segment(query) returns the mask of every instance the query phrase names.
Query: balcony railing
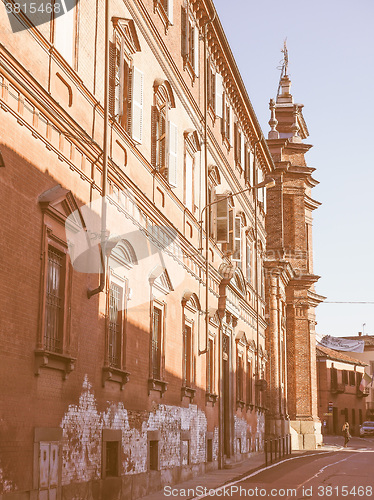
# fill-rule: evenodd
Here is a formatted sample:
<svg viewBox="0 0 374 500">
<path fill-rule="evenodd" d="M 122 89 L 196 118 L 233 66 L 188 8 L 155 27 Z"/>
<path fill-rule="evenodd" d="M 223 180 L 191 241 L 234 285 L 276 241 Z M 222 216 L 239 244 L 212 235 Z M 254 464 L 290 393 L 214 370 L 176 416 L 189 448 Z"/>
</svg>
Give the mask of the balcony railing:
<svg viewBox="0 0 374 500">
<path fill-rule="evenodd" d="M 331 385 L 331 392 L 336 394 L 337 393 L 344 393 L 345 391 L 345 384 L 343 383 L 336 383 Z"/>
</svg>

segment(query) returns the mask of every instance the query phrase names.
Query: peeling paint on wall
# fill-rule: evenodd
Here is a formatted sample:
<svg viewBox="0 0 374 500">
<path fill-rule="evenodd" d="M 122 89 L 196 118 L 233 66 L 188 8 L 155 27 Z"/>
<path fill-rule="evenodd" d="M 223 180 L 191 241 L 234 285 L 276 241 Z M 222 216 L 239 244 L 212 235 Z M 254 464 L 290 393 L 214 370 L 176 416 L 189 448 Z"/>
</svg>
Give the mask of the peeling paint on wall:
<svg viewBox="0 0 374 500">
<path fill-rule="evenodd" d="M 83 384 L 82 392 L 78 405 L 70 405 L 62 420 L 61 425 L 63 432 L 63 461 L 62 484 L 67 484 L 74 482 L 88 481 L 100 478 L 101 472 L 102 432 L 103 428 L 121 430 L 122 434 L 122 474 L 137 474 L 147 471 L 148 445 L 148 431 L 159 431 L 160 469 L 167 469 L 181 465 L 182 454 L 181 431 L 190 431 L 190 464 L 196 464 L 206 462 L 206 443 L 207 421 L 205 413 L 196 406 L 191 404 L 188 408 L 155 404 L 151 413 L 131 411 L 126 410 L 121 402 L 117 403 L 109 402 L 105 411 L 99 412 L 92 387 L 86 375 Z M 214 428 L 213 457 L 216 461 L 218 455 L 218 428 Z"/>
<path fill-rule="evenodd" d="M 13 492 L 17 489 L 13 482 L 11 480 L 5 479 L 3 470 L 0 465 L 0 494 Z"/>
</svg>

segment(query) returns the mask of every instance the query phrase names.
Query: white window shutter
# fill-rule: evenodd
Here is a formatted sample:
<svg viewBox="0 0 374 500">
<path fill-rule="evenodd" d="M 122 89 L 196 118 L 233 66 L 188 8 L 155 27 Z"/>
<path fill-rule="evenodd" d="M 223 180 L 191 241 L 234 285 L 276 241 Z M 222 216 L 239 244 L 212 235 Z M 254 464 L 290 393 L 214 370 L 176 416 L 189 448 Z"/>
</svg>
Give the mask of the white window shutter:
<svg viewBox="0 0 374 500">
<path fill-rule="evenodd" d="M 194 37 L 194 60 L 193 62 L 195 75 L 199 77 L 199 31 L 197 26 L 195 26 L 193 35 Z"/>
<path fill-rule="evenodd" d="M 254 175 L 254 156 L 251 151 L 252 150 L 248 149 L 249 153 L 249 171 L 250 185 L 253 186 L 254 186 L 255 182 Z"/>
<path fill-rule="evenodd" d="M 173 4 L 174 0 L 167 0 L 167 11 L 168 19 L 171 25 L 172 23 L 173 25 Z"/>
<path fill-rule="evenodd" d="M 216 78 L 216 82 L 215 105 L 215 115 L 221 118 L 223 117 L 223 80 L 222 76 L 218 73 L 216 73 L 215 78 Z"/>
<path fill-rule="evenodd" d="M 192 213 L 193 211 L 193 159 L 190 154 L 186 153 L 185 179 L 186 184 L 185 185 L 185 198 L 186 206 Z"/>
<path fill-rule="evenodd" d="M 132 104 L 131 102 L 132 112 L 131 122 L 132 128 L 132 135 L 133 139 L 140 143 L 142 142 L 143 111 L 143 84 L 144 76 L 142 72 L 135 67 L 133 68 L 132 85 Z"/>
<path fill-rule="evenodd" d="M 178 129 L 176 125 L 170 122 L 169 127 L 169 148 L 168 171 L 168 181 L 170 185 L 176 187 L 177 185 L 177 163 L 178 155 L 177 157 L 178 147 Z"/>
<path fill-rule="evenodd" d="M 69 64 L 71 67 L 73 64 L 74 32 L 75 26 L 75 17 L 76 9 L 72 8 L 62 15 L 58 16 L 54 19 L 54 45 L 55 47 Z"/>
<path fill-rule="evenodd" d="M 234 121 L 234 117 L 232 107 L 233 106 L 229 105 L 229 135 L 228 140 L 231 145 L 233 144 L 233 137 Z"/>
<path fill-rule="evenodd" d="M 264 190 L 265 189 L 262 188 L 258 189 L 258 194 L 257 198 L 260 202 L 264 202 Z M 258 167 L 257 174 L 257 180 L 258 184 L 262 182 L 263 180 L 263 173 L 261 169 L 259 168 Z"/>
<path fill-rule="evenodd" d="M 244 135 L 242 132 L 240 136 L 241 146 L 241 155 L 240 162 L 242 169 L 244 169 L 245 163 L 245 140 Z"/>
</svg>

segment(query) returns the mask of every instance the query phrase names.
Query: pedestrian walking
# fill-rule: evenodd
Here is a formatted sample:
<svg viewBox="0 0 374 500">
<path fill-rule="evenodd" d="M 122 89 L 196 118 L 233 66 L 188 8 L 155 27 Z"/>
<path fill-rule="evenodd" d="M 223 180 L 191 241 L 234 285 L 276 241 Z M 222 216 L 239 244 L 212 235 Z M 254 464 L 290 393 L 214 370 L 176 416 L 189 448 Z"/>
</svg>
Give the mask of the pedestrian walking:
<svg viewBox="0 0 374 500">
<path fill-rule="evenodd" d="M 345 422 L 342 428 L 342 432 L 345 439 L 344 443 L 344 447 L 347 447 L 348 442 L 351 438 L 350 431 L 349 433 L 350 428 L 349 427 L 349 423 L 347 422 Z"/>
</svg>

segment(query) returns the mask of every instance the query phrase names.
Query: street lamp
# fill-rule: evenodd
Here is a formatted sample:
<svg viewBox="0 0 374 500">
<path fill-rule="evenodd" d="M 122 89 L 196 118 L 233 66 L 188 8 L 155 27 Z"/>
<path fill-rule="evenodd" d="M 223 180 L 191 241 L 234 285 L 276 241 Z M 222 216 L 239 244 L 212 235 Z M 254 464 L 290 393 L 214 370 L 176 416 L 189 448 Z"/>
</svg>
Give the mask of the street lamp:
<svg viewBox="0 0 374 500">
<path fill-rule="evenodd" d="M 231 198 L 249 191 L 257 193 L 257 189 L 275 187 L 275 180 L 271 178 L 262 182 L 226 196 L 205 205 L 200 212 L 199 223 L 199 228 L 200 232 L 199 239 L 199 251 L 203 250 L 202 240 L 203 236 L 203 215 L 206 210 L 212 206 L 226 199 Z M 205 279 L 206 289 L 205 312 L 205 349 L 197 351 L 199 355 L 206 354 L 208 351 L 209 325 L 209 258 L 209 224 L 206 224 L 206 255 L 204 256 L 205 264 Z M 256 310 L 257 314 L 257 349 L 259 342 L 259 335 L 258 289 L 258 272 L 257 268 L 258 264 L 257 247 L 257 194 L 255 197 L 255 226 L 256 248 L 256 282 L 255 286 L 256 290 L 257 304 Z M 222 426 L 223 422 L 222 409 L 223 409 L 222 402 L 221 374 L 220 373 L 219 390 L 219 406 L 220 436 L 219 440 L 220 444 L 219 463 L 221 469 L 223 465 L 222 462 Z M 222 278 L 229 282 L 233 275 L 233 267 L 227 264 L 222 263 L 219 270 Z M 221 371 L 220 367 L 222 357 L 221 348 L 221 333 L 219 336 L 219 374 Z M 256 380 L 258 380 L 258 353 L 257 353 L 256 376 Z M 206 221 L 209 221 L 209 212 L 206 216 Z M 220 331 L 222 327 L 221 318 L 220 319 Z"/>
</svg>

